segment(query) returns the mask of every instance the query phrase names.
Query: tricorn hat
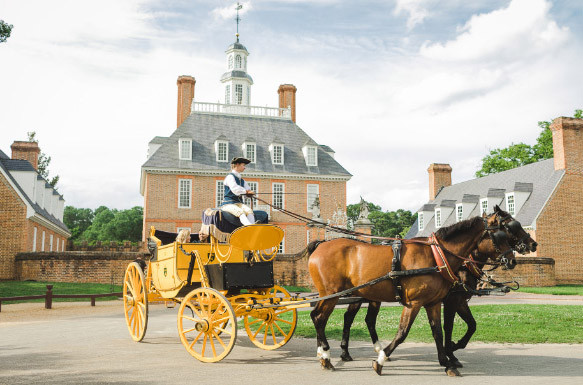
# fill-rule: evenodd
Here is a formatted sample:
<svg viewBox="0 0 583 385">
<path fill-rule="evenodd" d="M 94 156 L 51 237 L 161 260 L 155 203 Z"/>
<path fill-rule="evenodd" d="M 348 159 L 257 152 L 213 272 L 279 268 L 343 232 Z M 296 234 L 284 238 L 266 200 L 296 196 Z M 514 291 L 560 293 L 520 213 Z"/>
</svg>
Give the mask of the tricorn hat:
<svg viewBox="0 0 583 385">
<path fill-rule="evenodd" d="M 236 157 L 232 159 L 231 164 L 237 164 L 241 163 L 248 164 L 252 162 L 248 159 L 243 157 Z"/>
</svg>

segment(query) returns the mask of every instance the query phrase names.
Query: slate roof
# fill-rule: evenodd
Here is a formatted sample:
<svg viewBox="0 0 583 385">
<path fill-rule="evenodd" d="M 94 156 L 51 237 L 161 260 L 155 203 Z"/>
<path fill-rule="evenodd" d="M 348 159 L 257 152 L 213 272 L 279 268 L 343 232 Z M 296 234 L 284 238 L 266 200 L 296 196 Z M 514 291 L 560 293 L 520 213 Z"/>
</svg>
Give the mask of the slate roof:
<svg viewBox="0 0 583 385">
<path fill-rule="evenodd" d="M 256 145 L 256 163 L 247 165 L 246 174 L 263 173 L 302 174 L 308 176 L 331 176 L 349 179 L 352 175 L 319 146 L 318 148 L 318 167 L 307 167 L 301 147 L 306 143 L 315 143 L 300 127 L 290 120 L 250 116 L 197 113 L 192 113 L 184 122 L 170 137 L 165 138 L 157 137 L 153 139 L 162 146 L 143 164 L 142 169 L 175 170 L 186 170 L 210 172 L 225 172 L 229 170 L 229 162 L 217 162 L 214 147 L 215 141 L 219 138 L 224 138 L 229 141 L 228 158 L 243 156 L 242 145 L 248 138 L 254 138 Z M 182 138 L 192 138 L 192 161 L 178 159 L 178 141 Z M 284 165 L 279 165 L 272 164 L 269 146 L 273 143 L 284 143 Z"/>
<path fill-rule="evenodd" d="M 238 41 L 236 41 L 236 42 L 230 45 L 225 52 L 226 52 L 232 49 L 236 49 L 243 50 L 248 53 L 248 52 L 245 46 Z"/>
<path fill-rule="evenodd" d="M 533 226 L 536 219 L 558 183 L 564 174 L 564 170 L 554 170 L 554 162 L 552 158 L 524 166 L 445 187 L 439 192 L 435 199 L 422 206 L 418 211 L 432 211 L 436 207 L 451 206 L 451 201 L 458 203 L 477 203 L 468 217 L 480 215 L 479 198 L 504 198 L 506 193 L 515 191 L 530 192 L 531 194 L 515 217 L 524 226 Z M 434 217 L 425 218 L 426 225 L 422 231 L 418 230 L 417 220 L 412 226 L 406 237 L 427 236 L 436 231 Z M 442 226 L 448 226 L 455 223 L 456 219 L 455 210 L 453 210 L 448 218 L 443 218 L 444 222 Z M 500 207 L 507 212 L 506 200 L 502 199 Z"/>
<path fill-rule="evenodd" d="M 32 165 L 27 160 L 21 160 L 11 159 L 4 154 L 0 149 L 0 167 L 5 171 L 4 173 L 16 187 L 19 191 L 20 195 L 23 196 L 32 207 L 36 213 L 47 220 L 68 233 L 70 233 L 70 231 L 66 225 L 43 208 L 34 201 L 34 197 L 32 198 L 28 196 L 11 174 L 10 171 L 36 171 Z M 62 201 L 63 197 L 55 190 L 53 190 L 53 195 L 58 195 Z M 47 184 L 49 188 L 53 188 L 45 180 L 45 188 Z M 43 179 L 38 173 L 37 175 L 37 180 Z"/>
<path fill-rule="evenodd" d="M 234 70 L 226 72 L 221 76 L 221 81 L 231 78 L 243 78 L 248 79 L 253 85 L 253 80 L 251 76 L 244 71 L 240 70 Z"/>
</svg>

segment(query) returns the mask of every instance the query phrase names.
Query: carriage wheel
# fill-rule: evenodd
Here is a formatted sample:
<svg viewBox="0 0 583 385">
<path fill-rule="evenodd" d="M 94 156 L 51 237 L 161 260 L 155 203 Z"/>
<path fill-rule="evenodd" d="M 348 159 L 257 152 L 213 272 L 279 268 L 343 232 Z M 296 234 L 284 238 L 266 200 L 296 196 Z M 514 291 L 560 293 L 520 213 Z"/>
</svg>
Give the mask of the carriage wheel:
<svg viewBox="0 0 583 385">
<path fill-rule="evenodd" d="M 285 345 L 292 337 L 296 327 L 297 321 L 297 310 L 285 308 L 270 308 L 255 310 L 244 316 L 244 323 L 246 331 L 252 343 L 264 350 L 275 350 Z M 275 297 L 279 294 L 282 294 L 289 299 L 290 293 L 282 287 L 275 285 L 268 293 L 270 297 Z"/>
<path fill-rule="evenodd" d="M 144 338 L 147 329 L 148 313 L 148 302 L 147 297 L 146 282 L 143 271 L 138 263 L 133 262 L 128 265 L 125 273 L 123 285 L 123 297 L 125 318 L 128 329 L 133 340 L 139 342 Z"/>
<path fill-rule="evenodd" d="M 199 288 L 190 292 L 182 301 L 178 313 L 178 329 L 181 341 L 189 353 L 200 361 L 207 362 L 216 362 L 221 360 L 229 354 L 235 343 L 237 332 L 237 324 L 234 311 L 229 301 L 217 290 L 210 288 Z M 189 310 L 185 311 L 188 306 Z"/>
</svg>

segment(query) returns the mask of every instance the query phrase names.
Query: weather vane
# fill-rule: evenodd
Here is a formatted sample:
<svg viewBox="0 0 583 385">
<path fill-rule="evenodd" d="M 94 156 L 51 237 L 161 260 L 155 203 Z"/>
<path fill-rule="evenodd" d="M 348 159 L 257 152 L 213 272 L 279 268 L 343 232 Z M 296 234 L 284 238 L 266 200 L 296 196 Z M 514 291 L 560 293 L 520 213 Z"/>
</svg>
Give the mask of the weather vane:
<svg viewBox="0 0 583 385">
<path fill-rule="evenodd" d="M 236 13 L 237 32 L 236 34 L 237 40 L 238 43 L 239 41 L 239 30 L 238 32 L 239 23 L 241 19 L 239 16 L 239 10 L 242 9 L 243 6 L 238 2 L 237 1 L 236 11 L 237 15 Z"/>
</svg>

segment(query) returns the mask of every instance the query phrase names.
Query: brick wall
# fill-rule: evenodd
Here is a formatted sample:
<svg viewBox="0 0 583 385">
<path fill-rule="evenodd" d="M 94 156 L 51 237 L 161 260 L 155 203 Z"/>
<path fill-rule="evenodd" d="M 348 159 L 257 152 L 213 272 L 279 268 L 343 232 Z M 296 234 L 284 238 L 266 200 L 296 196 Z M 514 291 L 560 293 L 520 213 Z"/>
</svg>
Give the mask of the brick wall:
<svg viewBox="0 0 583 385">
<path fill-rule="evenodd" d="M 552 286 L 556 285 L 555 272 L 555 262 L 552 258 L 532 257 L 524 257 L 516 256 L 517 264 L 516 268 L 512 270 L 503 270 L 499 268 L 490 273 L 495 280 L 499 282 L 516 281 L 522 286 Z"/>
<path fill-rule="evenodd" d="M 4 175 L 0 174 L 0 224 L 1 228 L 0 245 L 0 279 L 14 279 L 14 258 L 17 253 L 26 250 L 27 240 L 27 233 L 26 206 L 12 188 Z"/>
<path fill-rule="evenodd" d="M 124 275 L 128 264 L 138 258 L 145 258 L 148 254 L 140 252 L 55 252 L 51 253 L 19 253 L 16 257 L 16 280 L 29 280 L 63 282 L 76 282 L 116 284 L 122 284 Z"/>
</svg>

